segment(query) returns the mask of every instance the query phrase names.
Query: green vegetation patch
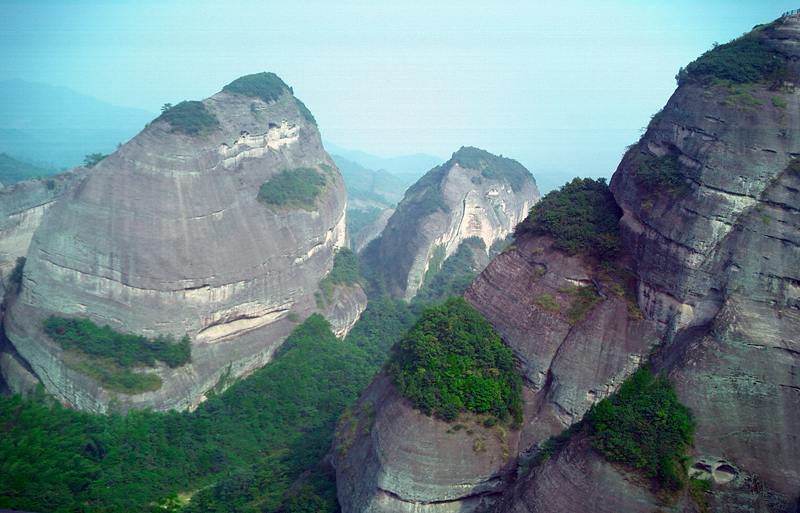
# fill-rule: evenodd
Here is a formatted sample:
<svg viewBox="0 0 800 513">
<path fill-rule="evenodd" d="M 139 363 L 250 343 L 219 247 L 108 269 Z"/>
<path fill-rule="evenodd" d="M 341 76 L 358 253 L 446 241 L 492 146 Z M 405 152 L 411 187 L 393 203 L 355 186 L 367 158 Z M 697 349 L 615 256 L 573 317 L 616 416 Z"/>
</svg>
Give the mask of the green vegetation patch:
<svg viewBox="0 0 800 513">
<path fill-rule="evenodd" d="M 292 332 L 272 362 L 219 394 L 213 394 L 193 412 L 132 411 L 126 415 L 98 415 L 70 410 L 42 397 L 28 401 L 16 396 L 0 396 L 0 508 L 46 512 L 148 512 L 171 510 L 192 498 L 182 512 L 244 513 L 253 511 L 292 513 L 337 511 L 335 480 L 329 470 L 316 466 L 330 448 L 337 418 L 369 382 L 386 357 L 386 351 L 411 321 L 399 301 L 371 304 L 351 335 L 358 336 L 358 344 L 336 340 L 324 318 L 314 314 Z"/>
<path fill-rule="evenodd" d="M 243 76 L 223 87 L 223 91 L 258 98 L 267 103 L 275 101 L 285 92 L 292 92 L 290 88 L 275 74 L 270 72 L 262 72 Z"/>
<path fill-rule="evenodd" d="M 371 207 L 364 209 L 349 209 L 347 212 L 347 225 L 348 233 L 352 235 L 358 233 L 365 228 L 378 219 L 382 213 L 382 209 L 375 207 Z"/>
<path fill-rule="evenodd" d="M 190 362 L 191 343 L 187 335 L 177 342 L 172 337 L 162 336 L 152 338 L 131 334 L 125 334 L 115 331 L 108 325 L 100 327 L 88 319 L 73 319 L 52 316 L 43 322 L 45 333 L 65 349 L 73 349 L 90 356 L 108 359 L 123 368 L 138 366 L 154 366 L 157 360 L 163 362 L 173 369 Z"/>
<path fill-rule="evenodd" d="M 272 206 L 288 208 L 298 208 L 308 210 L 315 210 L 316 201 L 327 183 L 325 176 L 311 168 L 298 168 L 290 170 L 284 170 L 262 184 L 256 198 L 263 203 Z"/>
<path fill-rule="evenodd" d="M 109 156 L 108 154 L 104 154 L 99 152 L 93 153 L 85 155 L 83 162 L 83 166 L 87 168 L 93 168 L 103 160 Z"/>
<path fill-rule="evenodd" d="M 341 248 L 336 253 L 334 259 L 334 264 L 331 270 L 319 283 L 319 288 L 322 295 L 323 301 L 318 298 L 318 307 L 323 308 L 326 303 L 330 303 L 333 299 L 334 288 L 338 285 L 354 285 L 359 284 L 362 280 L 358 257 L 356 253 L 349 249 L 345 248 Z"/>
<path fill-rule="evenodd" d="M 663 192 L 674 194 L 686 191 L 688 187 L 686 176 L 682 171 L 681 163 L 676 155 L 668 154 L 659 157 L 649 154 L 641 154 L 636 157 L 636 165 L 634 179 L 638 185 L 654 195 Z"/>
<path fill-rule="evenodd" d="M 547 293 L 543 293 L 534 300 L 534 303 L 543 309 L 550 312 L 556 312 L 560 311 L 561 307 L 555 298 L 551 294 Z"/>
<path fill-rule="evenodd" d="M 432 169 L 425 174 L 406 191 L 404 201 L 400 203 L 398 210 L 402 209 L 406 209 L 414 215 L 421 216 L 429 215 L 438 211 L 449 212 L 450 208 L 446 203 L 441 190 L 442 181 L 448 168 L 446 163 Z M 410 201 L 405 201 L 405 198 L 410 198 Z"/>
<path fill-rule="evenodd" d="M 576 178 L 557 190 L 550 192 L 532 208 L 527 218 L 515 228 L 515 237 L 528 233 L 550 235 L 554 240 L 554 247 L 571 255 L 582 254 L 603 257 L 613 256 L 619 250 L 619 232 L 618 223 L 622 213 L 604 179 Z"/>
<path fill-rule="evenodd" d="M 572 303 L 567 313 L 567 317 L 570 323 L 574 324 L 582 320 L 591 309 L 597 304 L 602 301 L 602 297 L 598 293 L 594 286 L 578 286 L 570 289 L 569 292 L 573 297 Z"/>
<path fill-rule="evenodd" d="M 779 54 L 757 35 L 745 35 L 726 44 L 716 46 L 685 67 L 680 70 L 676 77 L 678 84 L 695 83 L 706 85 L 710 85 L 716 80 L 723 80 L 738 84 L 766 82 L 773 84 L 779 84 L 787 78 L 787 66 L 786 59 Z"/>
<path fill-rule="evenodd" d="M 388 370 L 400 392 L 422 411 L 449 421 L 455 420 L 462 411 L 493 415 L 502 421 L 510 417 L 516 423 L 521 422 L 522 410 L 521 392 L 522 384 L 511 350 L 505 346 L 490 324 L 462 298 L 452 298 L 443 304 L 426 309 L 418 321 L 393 349 Z"/>
<path fill-rule="evenodd" d="M 527 169 L 515 160 L 492 154 L 484 150 L 473 147 L 461 147 L 451 158 L 450 165 L 457 162 L 462 167 L 481 171 L 481 175 L 487 179 L 508 182 L 514 192 L 519 192 L 527 180 L 532 180 L 532 176 Z"/>
<path fill-rule="evenodd" d="M 109 390 L 126 394 L 137 394 L 159 389 L 162 384 L 161 378 L 157 375 L 140 371 L 119 365 L 114 359 L 90 356 L 78 350 L 69 349 L 64 352 L 64 361 L 67 366 L 93 378 Z"/>
<path fill-rule="evenodd" d="M 215 129 L 219 126 L 219 122 L 216 116 L 208 110 L 204 103 L 200 101 L 183 101 L 164 110 L 155 121 L 166 121 L 172 126 L 172 132 L 178 132 L 190 135 L 203 135 Z"/>
<path fill-rule="evenodd" d="M 640 369 L 625 381 L 618 392 L 594 405 L 585 417 L 592 439 L 592 446 L 610 461 L 620 463 L 637 470 L 653 480 L 659 487 L 668 490 L 681 489 L 685 482 L 684 455 L 693 443 L 695 424 L 690 411 L 680 403 L 668 378 L 655 376 L 649 369 Z"/>
</svg>

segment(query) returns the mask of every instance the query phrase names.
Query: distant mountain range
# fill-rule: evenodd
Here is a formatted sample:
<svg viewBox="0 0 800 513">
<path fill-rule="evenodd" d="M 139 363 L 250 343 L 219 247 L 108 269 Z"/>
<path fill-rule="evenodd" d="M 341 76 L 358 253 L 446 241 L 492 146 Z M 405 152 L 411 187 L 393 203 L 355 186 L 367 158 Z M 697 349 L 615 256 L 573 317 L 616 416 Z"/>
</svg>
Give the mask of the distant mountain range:
<svg viewBox="0 0 800 513">
<path fill-rule="evenodd" d="M 36 165 L 18 160 L 4 153 L 0 153 L 0 184 L 6 185 L 25 180 L 42 176 L 52 175 L 57 172 L 56 168 L 40 167 Z"/>
<path fill-rule="evenodd" d="M 324 145 L 327 151 L 356 163 L 368 169 L 377 170 L 383 170 L 391 174 L 403 178 L 410 185 L 431 169 L 447 159 L 428 154 L 420 153 L 390 157 L 382 157 L 358 150 L 344 148 L 325 140 Z"/>
<path fill-rule="evenodd" d="M 0 151 L 19 159 L 37 162 L 45 162 L 56 168 L 72 167 L 80 164 L 86 154 L 97 152 L 110 153 L 118 143 L 126 141 L 135 135 L 156 115 L 145 110 L 116 106 L 66 88 L 19 80 L 0 81 Z"/>
</svg>

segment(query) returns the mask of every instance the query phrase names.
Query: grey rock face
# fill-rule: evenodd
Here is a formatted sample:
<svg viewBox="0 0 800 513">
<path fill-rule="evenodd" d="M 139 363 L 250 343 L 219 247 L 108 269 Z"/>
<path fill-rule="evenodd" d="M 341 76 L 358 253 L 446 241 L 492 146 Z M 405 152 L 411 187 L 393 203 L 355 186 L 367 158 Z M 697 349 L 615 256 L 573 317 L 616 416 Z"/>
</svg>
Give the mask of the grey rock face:
<svg viewBox="0 0 800 513">
<path fill-rule="evenodd" d="M 505 431 L 502 427 L 487 428 L 473 420 L 461 418 L 462 426 L 454 429 L 454 425 L 422 414 L 400 396 L 387 376 L 382 373 L 374 380 L 351 411 L 345 413 L 340 421 L 332 453 L 337 477 L 338 498 L 343 512 L 387 513 L 392 512 L 464 512 L 483 511 L 494 502 L 513 468 L 513 459 L 518 443 L 518 433 Z"/>
<path fill-rule="evenodd" d="M 218 128 L 192 136 L 174 130 L 169 123 L 159 118 L 89 172 L 87 178 L 47 212 L 31 243 L 21 294 L 11 307 L 6 320 L 7 336 L 49 391 L 64 402 L 81 409 L 105 411 L 112 399 L 122 407 L 183 408 L 195 406 L 228 368 L 237 377 L 265 364 L 295 324 L 290 318 L 303 319 L 316 309 L 313 297 L 320 279 L 331 269 L 335 248 L 345 245 L 345 193 L 339 173 L 322 146 L 317 128 L 287 89 L 269 103 L 254 97 L 222 91 L 202 102 L 219 121 Z M 64 364 L 61 350 L 42 333 L 42 320 L 53 314 L 89 318 L 98 324 L 108 324 L 118 330 L 149 336 L 167 334 L 180 337 L 187 333 L 192 339 L 192 363 L 172 370 L 162 365 L 156 371 L 163 381 L 161 389 L 136 395 L 113 394 Z M 324 175 L 327 182 L 311 210 L 269 206 L 256 200 L 260 186 L 281 171 L 309 167 Z"/>
<path fill-rule="evenodd" d="M 517 240 L 513 246 L 495 258 L 465 293 L 465 298 L 482 313 L 511 348 L 520 363 L 528 393 L 526 400 L 528 413 L 523 424 L 524 448 L 542 441 L 579 420 L 593 403 L 613 393 L 628 376 L 639 367 L 659 338 L 652 323 L 631 313 L 630 299 L 609 289 L 615 279 L 595 280 L 598 272 L 594 264 L 581 257 L 572 257 L 552 248 L 552 240 L 546 236 L 526 236 Z M 569 319 L 569 311 L 576 300 L 575 287 L 591 287 L 604 296 L 582 319 Z M 550 296 L 558 307 L 547 307 L 540 299 Z"/>
<path fill-rule="evenodd" d="M 725 87 L 685 84 L 678 89 L 637 145 L 627 153 L 612 180 L 612 190 L 624 213 L 621 223 L 624 244 L 638 279 L 638 304 L 664 343 L 652 360 L 656 369 L 668 373 L 682 401 L 691 408 L 697 422 L 692 472 L 715 482 L 708 498 L 712 511 L 727 511 L 792 512 L 800 488 L 797 435 L 798 411 L 798 334 L 800 330 L 797 287 L 800 264 L 800 178 L 788 165 L 800 155 L 800 103 L 793 88 L 774 90 L 757 84 L 748 89 L 758 108 L 741 104 Z M 619 511 L 649 511 L 647 483 L 584 479 L 596 474 L 598 468 L 596 452 L 570 443 L 562 454 L 511 487 L 498 511 L 602 511 L 609 503 Z M 656 190 L 643 186 L 637 176 L 643 159 L 673 158 L 687 186 Z M 756 33 L 774 51 L 794 56 L 789 75 L 796 81 L 800 18 L 791 18 Z M 551 477 L 573 488 L 565 492 Z M 576 502 L 562 508 L 566 495 Z"/>
<path fill-rule="evenodd" d="M 374 221 L 363 228 L 357 234 L 350 234 L 350 248 L 357 253 L 361 252 L 368 244 L 379 237 L 387 225 L 389 220 L 396 210 L 393 208 L 387 208 L 381 212 Z"/>
<path fill-rule="evenodd" d="M 407 191 L 379 238 L 371 243 L 364 251 L 364 256 L 374 268 L 381 269 L 389 293 L 408 300 L 414 297 L 421 286 L 430 263 L 438 251 L 442 260 L 455 252 L 463 240 L 470 237 L 480 237 L 488 248 L 496 241 L 504 239 L 527 214 L 532 205 L 539 199 L 539 193 L 532 176 L 519 163 L 472 148 L 462 148 L 446 163 L 430 171 Z M 509 172 L 501 171 L 493 175 L 485 171 L 494 165 L 511 167 L 519 174 L 515 177 Z M 461 157 L 466 153 L 475 151 L 480 158 L 467 160 Z"/>
<path fill-rule="evenodd" d="M 15 265 L 17 258 L 26 256 L 34 232 L 39 225 L 46 211 L 71 187 L 80 181 L 86 175 L 86 169 L 79 168 L 72 171 L 48 178 L 20 182 L 0 189 L 0 298 L 4 289 L 5 281 Z"/>
<path fill-rule="evenodd" d="M 792 17 L 761 29 L 756 36 L 777 53 L 789 57 L 790 82 L 777 90 L 758 83 L 747 89 L 754 101 L 745 103 L 725 86 L 682 85 L 621 163 L 612 180 L 612 191 L 624 214 L 621 223 L 624 258 L 617 264 L 634 272 L 635 298 L 615 297 L 612 290 L 577 323 L 571 325 L 562 313 L 570 305 L 563 284 L 587 286 L 597 271 L 588 263 L 553 251 L 546 237 L 527 237 L 494 259 L 464 296 L 491 322 L 519 358 L 526 381 L 525 417 L 518 447 L 525 451 L 580 418 L 595 401 L 612 392 L 658 345 L 651 364 L 671 377 L 681 401 L 691 408 L 698 424 L 689 472 L 713 479 L 708 500 L 713 512 L 795 512 L 800 486 L 800 448 L 796 427 L 800 421 L 798 369 L 800 350 L 800 174 L 796 171 L 800 150 L 800 99 L 796 92 L 800 54 L 800 17 Z M 647 481 L 601 459 L 584 437 L 576 437 L 548 461 L 499 488 L 504 492 L 492 511 L 511 512 L 699 511 L 684 494 L 665 502 L 653 494 Z M 642 160 L 670 159 L 683 178 L 679 187 L 645 186 L 639 176 Z M 344 512 L 370 511 L 361 507 L 380 495 L 376 481 L 363 478 L 363 486 L 346 474 L 342 479 L 359 499 Z M 392 467 L 368 451 L 359 454 L 372 469 L 405 473 L 411 465 Z M 536 300 L 547 292 L 559 307 L 544 308 Z M 376 447 L 373 428 L 370 443 L 355 442 L 353 450 Z M 419 434 L 415 447 L 428 445 L 433 435 Z M 630 310 L 635 305 L 641 310 L 642 320 Z M 435 501 L 419 507 L 434 508 Z"/>
</svg>

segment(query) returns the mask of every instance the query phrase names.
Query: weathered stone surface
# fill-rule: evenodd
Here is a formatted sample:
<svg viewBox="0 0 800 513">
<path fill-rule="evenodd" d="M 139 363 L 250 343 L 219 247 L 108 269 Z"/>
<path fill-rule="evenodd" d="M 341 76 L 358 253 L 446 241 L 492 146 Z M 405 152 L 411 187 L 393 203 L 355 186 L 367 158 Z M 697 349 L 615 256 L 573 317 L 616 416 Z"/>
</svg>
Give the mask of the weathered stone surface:
<svg viewBox="0 0 800 513">
<path fill-rule="evenodd" d="M 777 90 L 758 83 L 747 88 L 754 101 L 743 104 L 724 86 L 681 85 L 638 143 L 625 155 L 612 180 L 612 191 L 624 214 L 621 220 L 623 251 L 618 266 L 634 273 L 636 298 L 617 297 L 591 263 L 553 251 L 546 237 L 527 237 L 496 258 L 466 292 L 466 298 L 484 314 L 518 356 L 526 380 L 525 419 L 518 446 L 523 451 L 580 418 L 593 402 L 612 392 L 627 375 L 654 350 L 652 365 L 670 377 L 682 402 L 691 408 L 698 424 L 690 470 L 714 481 L 707 498 L 712 510 L 727 513 L 753 511 L 774 513 L 796 511 L 800 486 L 800 445 L 796 427 L 800 421 L 800 384 L 797 371 L 800 361 L 800 175 L 788 165 L 800 157 L 800 97 L 793 86 L 800 81 L 800 17 L 794 16 L 763 28 L 756 34 L 779 55 L 788 56 L 790 81 Z M 494 512 L 610 512 L 697 511 L 685 495 L 666 503 L 651 494 L 650 483 L 602 460 L 581 436 L 570 441 L 560 452 L 507 487 Z M 637 179 L 641 158 L 665 157 L 675 158 L 687 187 L 652 189 Z M 563 284 L 597 287 L 606 297 L 574 325 L 563 316 L 570 300 Z M 376 482 L 365 478 L 363 487 L 345 474 L 344 478 L 359 497 L 378 497 Z M 558 306 L 543 307 L 542 294 L 549 294 Z M 343 509 L 346 513 L 361 511 L 364 500 Z M 415 437 L 417 447 L 430 443 L 426 433 Z M 405 472 L 412 464 L 392 468 L 395 473 Z M 372 446 L 355 441 L 355 451 Z M 367 451 L 362 460 L 375 464 Z"/>
<path fill-rule="evenodd" d="M 800 101 L 794 90 L 772 90 L 766 85 L 753 85 L 748 91 L 759 104 L 757 109 L 729 100 L 725 87 L 686 85 L 679 88 L 636 146 L 627 153 L 612 180 L 612 190 L 624 213 L 621 225 L 625 248 L 631 255 L 638 282 L 638 302 L 646 318 L 652 320 L 664 343 L 652 359 L 656 369 L 669 374 L 681 400 L 691 408 L 698 424 L 694 450 L 695 463 L 689 470 L 713 481 L 712 491 L 707 498 L 713 512 L 794 512 L 800 486 L 797 430 L 800 383 L 795 372 L 798 365 L 800 241 L 800 176 L 786 168 L 800 153 Z M 597 457 L 590 449 L 578 451 L 572 442 L 563 453 L 512 487 L 498 511 L 602 511 L 610 503 L 615 511 L 652 511 L 644 502 L 630 502 L 631 497 L 646 497 L 647 482 L 638 485 L 583 479 L 588 474 L 594 476 Z M 684 189 L 652 191 L 637 183 L 640 157 L 676 157 L 688 184 Z M 777 51 L 791 54 L 790 75 L 796 82 L 800 19 L 793 18 L 761 31 L 758 36 Z M 575 501 L 561 508 L 566 496 Z"/>
<path fill-rule="evenodd" d="M 394 212 L 395 208 L 388 208 L 382 211 L 377 218 L 371 223 L 363 228 L 356 234 L 351 234 L 350 243 L 350 247 L 353 251 L 360 252 L 371 242 L 380 236 Z"/>
<path fill-rule="evenodd" d="M 498 426 L 487 428 L 473 419 L 462 418 L 460 427 L 422 414 L 401 397 L 385 374 L 381 374 L 371 384 L 351 411 L 346 413 L 340 420 L 333 449 L 333 459 L 336 470 L 339 501 L 344 512 L 469 512 L 483 510 L 494 501 L 510 475 L 518 442 L 518 433 Z"/>
<path fill-rule="evenodd" d="M 437 250 L 446 258 L 454 253 L 465 238 L 480 237 L 488 249 L 495 241 L 503 240 L 526 215 L 531 207 L 540 198 L 534 179 L 526 170 L 526 177 L 516 184 L 505 174 L 488 177 L 481 170 L 463 167 L 459 162 L 459 157 L 463 152 L 478 151 L 484 156 L 483 165 L 489 160 L 512 163 L 521 168 L 518 163 L 472 148 L 462 148 L 447 162 L 431 170 L 408 190 L 384 229 L 382 235 L 365 249 L 364 256 L 373 268 L 380 269 L 389 293 L 408 300 L 413 298 L 423 283 L 424 277 Z"/>
<path fill-rule="evenodd" d="M 81 167 L 69 172 L 43 179 L 31 180 L 0 188 L 0 299 L 5 288 L 5 280 L 14 267 L 17 259 L 26 255 L 34 232 L 39 225 L 45 213 L 65 191 L 80 181 L 86 175 L 86 170 Z"/>
<path fill-rule="evenodd" d="M 332 330 L 337 337 L 341 338 L 345 337 L 359 319 L 361 314 L 366 309 L 367 303 L 367 296 L 360 285 L 355 285 L 341 286 L 335 286 L 332 300 L 322 313 L 331 324 Z"/>
<path fill-rule="evenodd" d="M 521 479 L 505 497 L 495 510 L 512 513 L 573 513 L 583 511 L 595 513 L 651 513 L 655 511 L 692 513 L 697 510 L 684 494 L 667 501 L 660 500 L 650 492 L 639 476 L 624 471 L 608 463 L 591 448 L 588 440 L 582 438 L 571 441 L 554 457 L 537 467 L 529 474 Z"/>
<path fill-rule="evenodd" d="M 345 193 L 339 173 L 322 146 L 317 128 L 286 87 L 278 98 L 268 103 L 258 98 L 221 91 L 202 103 L 219 120 L 218 128 L 194 136 L 176 131 L 164 120 L 157 120 L 87 173 L 87 178 L 47 211 L 29 249 L 22 290 L 6 318 L 7 336 L 49 391 L 64 402 L 82 409 L 105 411 L 112 400 L 122 407 L 185 408 L 194 406 L 229 367 L 233 376 L 243 375 L 266 363 L 298 319 L 302 319 L 317 309 L 313 297 L 320 279 L 331 269 L 335 248 L 345 245 Z M 113 394 L 64 364 L 61 349 L 42 334 L 42 321 L 51 314 L 86 317 L 119 330 L 148 336 L 167 334 L 179 337 L 187 333 L 192 339 L 192 363 L 174 370 L 160 365 L 156 371 L 163 381 L 161 389 L 136 395 Z M 316 169 L 328 180 L 312 210 L 269 207 L 256 200 L 259 187 L 278 172 L 303 167 Z"/>
<path fill-rule="evenodd" d="M 592 404 L 614 392 L 626 377 L 636 369 L 659 339 L 652 323 L 630 314 L 630 300 L 609 290 L 609 286 L 615 283 L 613 278 L 598 279 L 598 271 L 593 263 L 579 257 L 572 257 L 552 248 L 552 240 L 546 236 L 525 236 L 493 260 L 465 293 L 465 298 L 484 315 L 515 353 L 529 391 L 523 428 L 524 448 L 541 441 L 579 420 Z M 576 299 L 574 287 L 595 287 L 604 297 L 583 318 L 575 321 L 568 318 L 569 309 Z M 539 303 L 546 294 L 558 303 L 557 309 L 547 309 Z"/>
</svg>

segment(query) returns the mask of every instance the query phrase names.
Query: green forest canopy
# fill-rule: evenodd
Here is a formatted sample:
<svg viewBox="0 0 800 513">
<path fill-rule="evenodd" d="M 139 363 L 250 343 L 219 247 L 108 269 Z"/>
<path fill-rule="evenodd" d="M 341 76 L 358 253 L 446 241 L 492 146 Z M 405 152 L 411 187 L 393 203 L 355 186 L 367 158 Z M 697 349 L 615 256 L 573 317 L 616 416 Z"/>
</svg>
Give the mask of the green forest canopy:
<svg viewBox="0 0 800 513">
<path fill-rule="evenodd" d="M 604 179 L 576 178 L 557 190 L 551 191 L 534 206 L 525 220 L 515 228 L 515 237 L 528 233 L 549 235 L 553 237 L 555 247 L 571 255 L 582 254 L 604 257 L 613 255 L 619 249 L 619 230 L 618 223 L 622 213 Z"/>
<path fill-rule="evenodd" d="M 622 463 L 639 471 L 665 489 L 676 490 L 683 486 L 686 472 L 682 461 L 687 450 L 692 445 L 695 426 L 694 421 L 688 409 L 680 403 L 671 384 L 667 378 L 653 375 L 647 368 L 642 368 L 625 381 L 617 393 L 595 404 L 586 415 L 593 446 L 610 461 Z"/>
<path fill-rule="evenodd" d="M 452 422 L 462 412 L 492 415 L 504 421 L 510 417 L 515 422 L 521 422 L 521 393 L 522 383 L 511 350 L 505 346 L 490 324 L 462 298 L 451 298 L 443 304 L 426 309 L 417 322 L 393 349 L 388 370 L 400 392 L 411 400 L 418 409 Z"/>
</svg>

